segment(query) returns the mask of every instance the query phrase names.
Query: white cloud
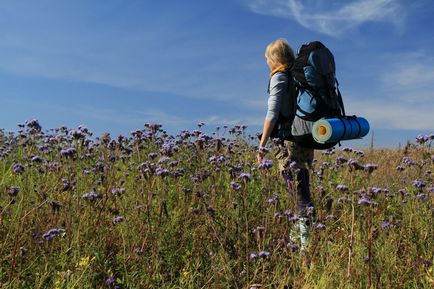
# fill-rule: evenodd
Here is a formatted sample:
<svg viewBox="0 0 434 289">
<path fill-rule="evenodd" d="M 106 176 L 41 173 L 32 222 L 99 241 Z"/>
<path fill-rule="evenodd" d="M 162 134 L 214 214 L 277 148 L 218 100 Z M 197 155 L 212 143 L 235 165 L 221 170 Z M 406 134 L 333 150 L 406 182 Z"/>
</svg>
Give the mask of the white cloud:
<svg viewBox="0 0 434 289">
<path fill-rule="evenodd" d="M 412 52 L 413 53 L 391 55 L 387 57 L 388 68 L 382 72 L 381 81 L 384 90 L 393 92 L 398 97 L 400 101 L 409 102 L 414 102 L 434 107 L 433 101 L 434 99 L 434 57 L 427 53 L 422 51 Z M 424 104 L 423 102 L 429 102 Z"/>
<path fill-rule="evenodd" d="M 420 130 L 434 131 L 434 115 L 432 112 L 433 107 L 420 105 L 422 106 L 411 106 L 397 102 L 392 102 L 380 99 L 379 100 L 369 101 L 352 101 L 345 104 L 352 110 L 347 112 L 348 115 L 355 114 L 366 118 L 370 123 L 372 127 L 383 129 L 397 129 Z"/>
<path fill-rule="evenodd" d="M 346 1 L 314 0 L 274 0 L 270 1 L 260 0 L 253 0 L 247 4 L 253 12 L 261 14 L 288 18 L 292 18 L 305 28 L 321 33 L 332 36 L 337 36 L 366 22 L 387 22 L 392 23 L 396 27 L 400 27 L 405 17 L 403 10 L 396 0 L 368 0 Z"/>
</svg>

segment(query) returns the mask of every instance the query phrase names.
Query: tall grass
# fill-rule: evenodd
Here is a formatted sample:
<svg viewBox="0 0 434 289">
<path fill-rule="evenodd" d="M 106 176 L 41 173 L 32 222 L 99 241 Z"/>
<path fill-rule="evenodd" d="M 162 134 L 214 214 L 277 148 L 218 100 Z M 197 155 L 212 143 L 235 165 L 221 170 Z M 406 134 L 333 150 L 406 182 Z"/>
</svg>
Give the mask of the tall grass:
<svg viewBox="0 0 434 289">
<path fill-rule="evenodd" d="M 126 137 L 111 138 L 108 134 L 92 139 L 88 128 L 69 129 L 64 127 L 43 132 L 38 122 L 33 120 L 21 126 L 21 132 L 14 134 L 2 133 L 0 141 L 0 284 L 6 288 L 430 288 L 434 287 L 433 266 L 433 208 L 434 200 L 433 177 L 434 157 L 431 146 L 432 136 L 422 136 L 402 150 L 372 150 L 364 152 L 349 148 L 317 153 L 311 176 L 311 186 L 315 207 L 315 216 L 308 249 L 300 252 L 298 243 L 289 242 L 289 233 L 298 217 L 294 204 L 277 170 L 271 149 L 266 161 L 259 165 L 255 162 L 255 148 L 250 144 L 243 127 L 225 128 L 208 135 L 199 130 L 182 132 L 176 136 L 167 135 L 159 125 L 148 125 Z"/>
</svg>

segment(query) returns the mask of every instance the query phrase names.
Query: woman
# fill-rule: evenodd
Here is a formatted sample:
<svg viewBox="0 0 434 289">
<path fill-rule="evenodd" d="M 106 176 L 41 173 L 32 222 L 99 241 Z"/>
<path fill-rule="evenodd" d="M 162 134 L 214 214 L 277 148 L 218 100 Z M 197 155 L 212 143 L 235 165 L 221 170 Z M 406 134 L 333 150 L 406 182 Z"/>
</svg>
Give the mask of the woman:
<svg viewBox="0 0 434 289">
<path fill-rule="evenodd" d="M 282 137 L 290 132 L 295 113 L 296 97 L 296 92 L 290 71 L 292 65 L 294 60 L 294 55 L 293 51 L 285 39 L 279 39 L 270 43 L 267 47 L 265 53 L 266 62 L 270 69 L 270 78 L 268 90 L 269 95 L 268 102 L 268 108 L 263 127 L 257 158 L 258 162 L 261 163 L 265 155 L 266 151 L 265 147 L 269 138 L 279 137 L 279 148 L 276 154 L 279 164 L 279 169 L 287 184 L 290 193 L 297 203 L 297 207 L 300 218 L 296 225 L 300 232 L 301 249 L 304 250 L 307 243 L 309 219 L 312 214 L 313 205 L 310 197 L 309 180 L 309 169 L 312 164 L 314 151 L 312 149 L 301 147 L 295 143 Z M 293 171 L 296 175 L 296 179 L 293 178 Z M 295 239 L 293 233 L 290 238 Z M 293 191 L 296 186 L 296 193 Z"/>
</svg>

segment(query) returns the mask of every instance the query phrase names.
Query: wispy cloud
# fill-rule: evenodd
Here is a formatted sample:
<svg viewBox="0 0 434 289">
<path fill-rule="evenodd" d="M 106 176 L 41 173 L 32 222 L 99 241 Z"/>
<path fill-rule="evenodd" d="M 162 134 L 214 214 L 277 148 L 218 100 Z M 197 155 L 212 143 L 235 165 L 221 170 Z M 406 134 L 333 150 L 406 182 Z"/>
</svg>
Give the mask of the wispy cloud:
<svg viewBox="0 0 434 289">
<path fill-rule="evenodd" d="M 393 92 L 394 98 L 400 101 L 408 103 L 418 103 L 423 106 L 429 106 L 434 110 L 434 57 L 425 51 L 415 51 L 415 52 L 390 55 L 386 57 L 389 64 L 387 69 L 382 72 L 381 81 L 384 90 Z"/>
<path fill-rule="evenodd" d="M 288 18 L 292 18 L 305 28 L 321 33 L 332 36 L 338 36 L 366 22 L 386 22 L 391 23 L 396 27 L 400 27 L 405 17 L 400 4 L 395 0 L 368 0 L 346 1 L 312 0 L 273 0 L 269 1 L 261 0 L 248 1 L 248 5 L 253 12 L 261 14 Z"/>
<path fill-rule="evenodd" d="M 414 51 L 416 52 L 388 54 L 379 58 L 377 61 L 382 64 L 378 68 L 371 71 L 372 75 L 372 82 L 367 86 L 367 91 L 353 91 L 348 94 L 348 108 L 352 110 L 348 113 L 353 113 L 367 117 L 377 128 L 390 129 L 433 130 L 434 126 L 434 57 L 423 51 Z"/>
</svg>

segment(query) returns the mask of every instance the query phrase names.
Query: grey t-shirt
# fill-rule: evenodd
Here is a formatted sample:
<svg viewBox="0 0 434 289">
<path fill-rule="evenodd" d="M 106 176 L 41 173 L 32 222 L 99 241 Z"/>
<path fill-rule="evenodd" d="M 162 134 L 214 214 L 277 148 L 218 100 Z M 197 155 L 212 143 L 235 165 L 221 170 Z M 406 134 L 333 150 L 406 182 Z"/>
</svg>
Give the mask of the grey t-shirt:
<svg viewBox="0 0 434 289">
<path fill-rule="evenodd" d="M 282 72 L 276 72 L 271 78 L 269 83 L 268 92 L 269 93 L 267 114 L 265 119 L 270 121 L 276 123 L 278 119 L 280 114 L 284 117 L 289 117 L 294 110 L 295 100 L 295 89 L 292 83 L 293 82 L 289 83 L 290 80 L 286 74 Z"/>
</svg>

